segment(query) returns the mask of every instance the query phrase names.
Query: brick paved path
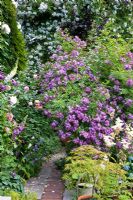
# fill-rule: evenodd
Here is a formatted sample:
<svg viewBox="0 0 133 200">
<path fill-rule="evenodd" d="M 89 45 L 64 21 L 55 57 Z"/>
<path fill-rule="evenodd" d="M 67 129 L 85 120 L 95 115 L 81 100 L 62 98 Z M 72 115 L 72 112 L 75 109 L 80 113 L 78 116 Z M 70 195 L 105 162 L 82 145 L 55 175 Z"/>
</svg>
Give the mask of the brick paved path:
<svg viewBox="0 0 133 200">
<path fill-rule="evenodd" d="M 44 166 L 47 168 L 51 168 L 51 172 L 47 180 L 47 184 L 44 186 L 44 190 L 41 200 L 61 200 L 63 199 L 64 185 L 61 179 L 61 175 L 59 170 L 57 170 L 53 162 L 49 162 Z"/>
<path fill-rule="evenodd" d="M 65 150 L 60 151 L 62 152 L 57 153 L 50 158 L 46 163 L 45 161 L 40 172 L 37 177 L 33 177 L 27 181 L 27 183 L 25 186 L 25 192 L 33 192 L 37 194 L 37 196 L 38 200 L 63 200 L 64 186 L 63 182 L 61 180 L 61 176 L 60 171 L 56 169 L 55 162 L 56 161 L 66 156 Z"/>
</svg>

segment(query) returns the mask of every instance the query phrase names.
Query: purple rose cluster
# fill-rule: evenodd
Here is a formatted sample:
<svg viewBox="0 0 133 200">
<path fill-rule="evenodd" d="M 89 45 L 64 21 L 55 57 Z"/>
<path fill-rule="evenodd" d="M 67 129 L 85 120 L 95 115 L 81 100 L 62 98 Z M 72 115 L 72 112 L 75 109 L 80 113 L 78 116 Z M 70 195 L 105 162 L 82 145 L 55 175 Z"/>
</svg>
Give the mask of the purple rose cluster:
<svg viewBox="0 0 133 200">
<path fill-rule="evenodd" d="M 1 82 L 0 85 L 0 92 L 2 92 L 6 90 L 6 86 Z M 1 70 L 0 73 L 0 81 L 2 81 L 5 79 L 5 76 L 3 72 Z"/>
<path fill-rule="evenodd" d="M 42 77 L 42 80 L 40 84 L 41 89 L 43 98 L 43 105 L 44 109 L 43 114 L 48 117 L 52 120 L 51 127 L 58 132 L 59 135 L 62 140 L 69 138 L 74 144 L 79 145 L 92 144 L 106 151 L 106 145 L 104 140 L 104 136 L 110 136 L 114 131 L 112 127 L 115 123 L 115 120 L 119 117 L 123 123 L 123 127 L 128 121 L 131 122 L 133 118 L 132 113 L 129 113 L 129 109 L 133 106 L 133 100 L 121 94 L 122 88 L 121 82 L 112 76 L 108 76 L 113 86 L 107 88 L 100 83 L 98 77 L 96 77 L 88 66 L 86 66 L 84 57 L 82 57 L 82 50 L 86 47 L 86 43 L 80 40 L 77 36 L 72 39 L 65 34 L 62 34 L 66 41 L 73 43 L 74 48 L 70 51 L 64 51 L 62 46 L 58 46 L 56 52 L 51 57 L 51 62 L 48 62 L 44 67 L 41 73 Z M 55 101 L 60 93 L 64 94 L 66 90 L 70 83 L 78 87 L 80 84 L 81 93 L 75 97 L 75 102 L 79 95 L 81 96 L 80 101 L 77 105 L 77 103 L 68 106 L 65 110 L 60 112 L 60 110 L 53 111 L 52 105 L 52 101 Z M 128 71 L 133 69 L 133 53 L 129 52 L 126 57 L 128 58 L 122 57 L 120 62 L 124 63 L 124 70 Z M 127 133 L 123 130 L 120 134 L 118 144 L 116 141 L 116 145 L 118 148 L 122 148 L 122 144 L 120 140 L 124 137 L 127 138 Z M 130 78 L 126 81 L 127 87 L 132 88 L 132 79 Z M 92 107 L 95 103 L 95 108 Z"/>
<path fill-rule="evenodd" d="M 130 74 L 130 71 L 133 71 L 133 53 L 132 52 L 128 52 L 126 55 L 126 57 L 121 57 L 121 61 L 124 66 L 124 68 L 127 72 L 128 70 Z M 128 78 L 126 82 L 126 85 L 129 87 L 133 87 L 133 79 L 132 78 Z"/>
<path fill-rule="evenodd" d="M 17 139 L 15 138 L 20 135 L 22 131 L 23 132 L 25 128 L 25 125 L 22 123 L 18 125 L 13 131 L 13 139 Z"/>
<path fill-rule="evenodd" d="M 15 85 L 15 87 L 18 86 L 18 82 L 14 79 L 8 80 L 10 81 L 5 81 L 6 79 L 6 77 L 2 71 L 0 71 L 0 92 L 6 92 L 4 93 L 5 97 L 4 95 L 4 100 L 8 102 L 7 107 L 8 105 L 8 110 L 11 106 L 12 105 L 16 104 L 17 98 L 16 96 L 11 96 L 11 90 L 13 90 Z M 24 123 L 17 124 L 15 120 L 13 118 L 13 114 L 11 113 L 7 113 L 8 117 L 7 118 L 8 121 L 10 121 L 11 125 L 12 128 L 10 129 L 9 127 L 5 127 L 5 129 L 7 133 L 11 130 L 13 138 L 13 139 L 17 139 L 16 138 L 20 133 L 24 131 L 25 127 Z M 9 95 L 8 93 L 9 91 Z"/>
<path fill-rule="evenodd" d="M 47 66 L 44 67 L 44 75 L 43 80 L 40 85 L 42 86 L 41 91 L 46 90 L 51 90 L 58 87 L 63 86 L 65 87 L 69 81 L 73 81 L 74 82 L 81 79 L 81 75 L 82 75 L 79 70 L 79 69 L 85 65 L 83 59 L 80 59 L 79 54 L 80 56 L 80 52 L 86 45 L 86 43 L 76 36 L 75 37 L 73 40 L 74 43 L 75 41 L 75 49 L 70 52 L 64 52 L 61 46 L 58 46 L 56 52 L 51 56 L 52 62 L 47 63 Z M 67 40 L 71 39 L 65 35 L 64 38 Z"/>
</svg>

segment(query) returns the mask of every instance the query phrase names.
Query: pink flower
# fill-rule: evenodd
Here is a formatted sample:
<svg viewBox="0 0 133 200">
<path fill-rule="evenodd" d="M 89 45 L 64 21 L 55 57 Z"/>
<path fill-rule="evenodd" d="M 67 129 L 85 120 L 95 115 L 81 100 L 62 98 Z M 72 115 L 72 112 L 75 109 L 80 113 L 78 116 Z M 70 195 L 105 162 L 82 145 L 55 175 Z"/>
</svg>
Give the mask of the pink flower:
<svg viewBox="0 0 133 200">
<path fill-rule="evenodd" d="M 36 74 L 34 74 L 33 77 L 36 81 L 38 79 L 38 75 Z"/>
<path fill-rule="evenodd" d="M 11 129 L 7 127 L 5 127 L 5 131 L 6 133 L 10 133 Z"/>
<path fill-rule="evenodd" d="M 7 116 L 7 119 L 11 122 L 12 121 L 14 116 L 13 115 L 12 113 L 7 113 L 6 118 Z"/>
<path fill-rule="evenodd" d="M 126 83 L 128 85 L 126 86 L 132 87 L 133 85 L 133 79 L 128 79 Z"/>
<path fill-rule="evenodd" d="M 25 86 L 24 89 L 25 92 L 28 92 L 29 91 L 29 87 L 27 86 Z"/>
<path fill-rule="evenodd" d="M 11 90 L 11 86 L 7 85 L 6 88 L 7 91 Z"/>
</svg>

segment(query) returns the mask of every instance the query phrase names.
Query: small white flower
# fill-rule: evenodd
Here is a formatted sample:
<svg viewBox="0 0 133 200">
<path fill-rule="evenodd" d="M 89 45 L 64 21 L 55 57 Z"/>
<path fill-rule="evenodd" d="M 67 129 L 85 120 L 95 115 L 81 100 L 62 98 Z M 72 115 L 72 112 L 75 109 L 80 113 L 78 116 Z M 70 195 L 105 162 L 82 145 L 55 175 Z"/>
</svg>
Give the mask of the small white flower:
<svg viewBox="0 0 133 200">
<path fill-rule="evenodd" d="M 10 99 L 10 104 L 13 105 L 17 103 L 17 97 L 15 96 L 11 96 Z"/>
<path fill-rule="evenodd" d="M 37 79 L 38 77 L 37 73 L 36 75 L 35 73 L 33 76 L 34 79 Z"/>
<path fill-rule="evenodd" d="M 21 29 L 21 25 L 18 21 L 17 23 L 17 26 L 20 31 Z"/>
<path fill-rule="evenodd" d="M 35 104 L 39 104 L 41 102 L 39 100 L 35 100 Z"/>
<path fill-rule="evenodd" d="M 101 163 L 100 166 L 104 171 L 106 167 L 107 166 L 103 163 Z"/>
<path fill-rule="evenodd" d="M 61 5 L 60 4 L 60 1 L 58 0 L 54 0 L 54 4 L 57 6 Z"/>
<path fill-rule="evenodd" d="M 39 7 L 38 9 L 41 11 L 45 12 L 47 10 L 48 6 L 48 5 L 43 2 L 42 2 Z"/>
<path fill-rule="evenodd" d="M 29 149 L 32 145 L 31 142 L 28 146 Z"/>
<path fill-rule="evenodd" d="M 123 121 L 119 118 L 117 118 L 116 121 L 115 126 L 111 127 L 115 130 L 122 131 L 123 129 Z"/>
<path fill-rule="evenodd" d="M 126 125 L 126 130 L 128 137 L 128 138 L 132 139 L 133 137 L 133 127 L 132 129 L 131 125 Z"/>
<path fill-rule="evenodd" d="M 105 161 L 109 161 L 109 159 L 107 155 L 105 155 L 103 159 Z"/>
<path fill-rule="evenodd" d="M 3 23 L 1 26 L 2 31 L 7 34 L 9 34 L 11 31 L 9 26 L 8 25 L 8 24 Z"/>
<path fill-rule="evenodd" d="M 123 139 L 122 139 L 121 143 L 122 143 L 124 149 L 127 150 L 128 149 L 130 144 L 127 140 Z"/>
<path fill-rule="evenodd" d="M 28 105 L 31 106 L 33 105 L 33 102 L 29 102 Z"/>
<path fill-rule="evenodd" d="M 111 147 L 116 144 L 113 142 L 113 140 L 114 138 L 110 136 L 105 135 L 104 138 L 105 143 L 107 147 Z"/>
<path fill-rule="evenodd" d="M 17 8 L 18 7 L 18 3 L 14 0 L 12 0 L 12 4 Z"/>
</svg>

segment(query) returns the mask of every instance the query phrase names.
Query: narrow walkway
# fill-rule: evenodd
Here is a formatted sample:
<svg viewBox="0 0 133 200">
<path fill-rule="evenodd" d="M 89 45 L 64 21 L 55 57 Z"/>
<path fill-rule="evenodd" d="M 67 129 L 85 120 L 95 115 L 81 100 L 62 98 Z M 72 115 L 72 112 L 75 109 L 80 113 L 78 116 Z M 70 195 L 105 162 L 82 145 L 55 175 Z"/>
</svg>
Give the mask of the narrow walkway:
<svg viewBox="0 0 133 200">
<path fill-rule="evenodd" d="M 61 179 L 61 175 L 59 169 L 58 171 L 54 163 L 61 158 L 65 157 L 65 153 L 63 150 L 63 152 L 55 154 L 46 162 L 45 161 L 38 176 L 38 177 L 31 178 L 27 183 L 25 187 L 25 192 L 33 192 L 37 194 L 37 196 L 38 200 L 63 200 L 64 186 L 64 185 Z"/>
<path fill-rule="evenodd" d="M 51 168 L 51 172 L 47 180 L 47 185 L 46 183 L 45 187 L 41 200 L 61 200 L 63 199 L 64 185 L 62 181 L 61 180 L 61 176 L 60 171 L 58 171 L 53 163 L 54 162 L 50 162 L 44 167 Z"/>
</svg>

